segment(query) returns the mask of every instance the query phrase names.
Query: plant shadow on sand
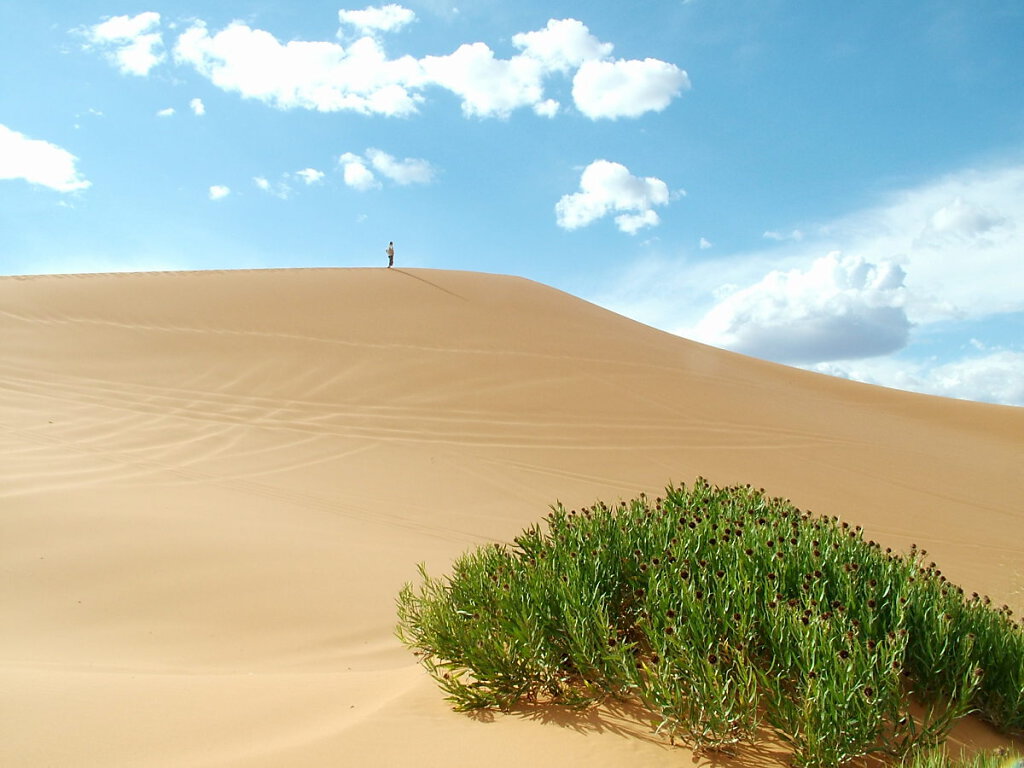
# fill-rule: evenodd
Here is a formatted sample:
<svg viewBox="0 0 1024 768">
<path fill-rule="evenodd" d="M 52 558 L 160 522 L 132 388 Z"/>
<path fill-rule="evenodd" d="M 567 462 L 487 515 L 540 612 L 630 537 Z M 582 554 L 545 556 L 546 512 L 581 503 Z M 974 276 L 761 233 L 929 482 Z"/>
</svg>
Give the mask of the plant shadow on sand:
<svg viewBox="0 0 1024 768">
<path fill-rule="evenodd" d="M 519 704 L 506 712 L 484 709 L 465 713 L 478 722 L 491 722 L 497 717 L 513 717 L 568 729 L 581 734 L 607 734 L 643 742 L 679 756 L 698 768 L 787 768 L 791 765 L 792 751 L 766 728 L 759 729 L 755 743 L 741 743 L 725 749 L 696 751 L 684 744 L 673 744 L 665 737 L 654 733 L 655 725 L 645 708 L 637 702 L 623 701 L 610 701 L 601 705 L 579 710 L 553 704 Z M 1024 751 L 1024 740 L 1010 738 L 972 716 L 957 722 L 948 737 L 947 748 L 951 754 L 988 752 L 1007 747 L 1009 741 L 1017 751 Z M 887 768 L 900 762 L 880 755 L 858 757 L 847 764 L 848 768 Z"/>
<path fill-rule="evenodd" d="M 506 716 L 553 725 L 583 734 L 608 734 L 640 741 L 681 757 L 689 755 L 691 764 L 703 768 L 758 768 L 782 768 L 789 765 L 790 751 L 766 730 L 759 733 L 756 743 L 735 745 L 729 749 L 696 751 L 678 741 L 675 745 L 666 737 L 655 733 L 656 723 L 651 719 L 650 712 L 638 702 L 612 700 L 586 709 L 574 709 L 553 704 L 520 704 L 497 716 Z M 469 714 L 476 720 L 486 722 L 493 720 L 496 713 L 491 710 L 482 710 Z"/>
<path fill-rule="evenodd" d="M 738 744 L 726 749 L 697 751 L 681 743 L 673 744 L 666 738 L 653 732 L 656 726 L 648 712 L 639 702 L 611 701 L 601 705 L 579 710 L 553 704 L 520 704 L 505 712 L 488 709 L 475 710 L 465 714 L 479 722 L 491 722 L 497 717 L 514 717 L 572 730 L 581 734 L 607 734 L 640 741 L 684 757 L 689 756 L 689 763 L 699 768 L 790 768 L 792 751 L 766 728 L 759 729 L 755 742 Z M 949 734 L 947 748 L 951 754 L 990 752 L 1012 745 L 1017 751 L 1024 751 L 1024 740 L 1006 737 L 988 724 L 969 716 L 957 723 Z M 879 755 L 859 757 L 847 763 L 848 768 L 884 768 L 899 765 L 898 761 Z"/>
</svg>

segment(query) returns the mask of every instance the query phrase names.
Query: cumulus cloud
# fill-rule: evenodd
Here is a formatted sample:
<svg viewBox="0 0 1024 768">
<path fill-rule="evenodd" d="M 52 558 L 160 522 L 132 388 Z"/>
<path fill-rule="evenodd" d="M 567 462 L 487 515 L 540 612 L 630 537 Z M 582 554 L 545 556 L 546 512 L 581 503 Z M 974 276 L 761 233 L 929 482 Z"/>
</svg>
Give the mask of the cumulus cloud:
<svg viewBox="0 0 1024 768">
<path fill-rule="evenodd" d="M 1009 224 L 1009 219 L 991 208 L 967 201 L 957 194 L 951 201 L 934 211 L 923 226 L 918 242 L 922 245 L 940 244 L 944 241 L 968 241 L 986 238 L 990 233 Z"/>
<path fill-rule="evenodd" d="M 649 58 L 644 60 L 625 60 L 609 61 L 591 60 L 583 63 L 573 79 L 573 97 L 577 107 L 584 115 L 593 119 L 602 118 L 637 117 L 647 112 L 664 110 L 675 97 L 691 86 L 687 73 L 671 63 Z"/>
<path fill-rule="evenodd" d="M 626 167 L 621 164 L 601 159 L 593 162 L 584 169 L 581 175 L 578 192 L 565 195 L 557 202 L 555 208 L 557 225 L 565 229 L 572 230 L 588 225 L 607 215 L 619 212 L 614 221 L 622 232 L 634 234 L 642 228 L 657 225 L 660 220 L 653 206 L 668 204 L 669 190 L 664 181 L 654 177 L 641 178 L 632 175 Z"/>
<path fill-rule="evenodd" d="M 175 115 L 176 111 L 173 107 L 169 107 L 164 109 L 159 110 L 156 114 L 159 117 L 169 117 Z"/>
<path fill-rule="evenodd" d="M 421 97 L 409 89 L 422 80 L 419 64 L 410 56 L 390 61 L 377 41 L 370 37 L 362 37 L 346 49 L 337 43 L 293 41 L 283 44 L 271 34 L 236 21 L 212 36 L 204 23 L 198 20 L 179 37 L 174 49 L 175 61 L 192 66 L 219 88 L 284 109 L 302 108 L 326 112 L 351 111 L 367 114 L 402 115 L 412 113 Z"/>
<path fill-rule="evenodd" d="M 672 64 L 651 58 L 643 60 L 607 60 L 613 49 L 613 44 L 600 42 L 578 19 L 550 20 L 544 29 L 515 35 L 512 41 L 522 52 L 508 59 L 497 58 L 489 46 L 483 43 L 465 44 L 448 56 L 427 56 L 422 61 L 427 80 L 461 96 L 464 115 L 481 117 L 506 117 L 519 107 L 532 106 L 536 114 L 551 117 L 557 109 L 557 102 L 545 96 L 545 81 L 553 73 L 567 73 L 576 68 L 572 91 L 575 106 L 591 119 L 627 117 L 637 117 L 649 111 L 661 111 L 690 84 L 687 73 Z"/>
<path fill-rule="evenodd" d="M 883 205 L 854 213 L 822 227 L 822 238 L 845 243 L 844 250 L 861 253 L 869 260 L 896 255 L 907 272 L 907 313 L 913 323 L 956 322 L 1000 313 L 1024 311 L 1024 294 L 1021 290 L 1021 255 L 1024 251 L 1024 165 L 1017 164 L 983 170 L 970 169 L 946 176 L 917 188 L 894 193 Z"/>
<path fill-rule="evenodd" d="M 32 184 L 48 187 L 60 192 L 72 192 L 90 187 L 91 183 L 82 176 L 76 167 L 77 158 L 65 149 L 46 141 L 30 138 L 0 123 L 0 179 L 22 179 Z"/>
<path fill-rule="evenodd" d="M 365 159 L 353 153 L 347 152 L 339 157 L 339 162 L 342 167 L 345 184 L 360 191 L 365 191 L 371 189 L 380 188 L 381 184 L 376 178 L 373 172 L 368 168 Z"/>
<path fill-rule="evenodd" d="M 190 100 L 189 105 L 194 115 L 199 116 L 205 115 L 206 111 L 205 105 L 200 98 L 197 97 Z"/>
<path fill-rule="evenodd" d="M 703 318 L 691 334 L 696 339 L 747 354 L 787 363 L 806 363 L 863 358 L 887 354 L 903 348 L 907 342 L 910 324 L 903 307 L 905 297 L 904 270 L 892 262 L 870 263 L 858 256 L 834 252 L 816 260 L 806 270 L 772 271 L 757 283 L 729 295 Z"/>
<path fill-rule="evenodd" d="M 384 151 L 374 148 L 367 148 L 364 157 L 347 151 L 338 158 L 342 169 L 345 182 L 348 186 L 363 191 L 382 187 L 376 173 L 399 185 L 428 184 L 433 181 L 436 172 L 433 166 L 426 160 L 413 158 L 398 159 Z"/>
<path fill-rule="evenodd" d="M 308 185 L 314 184 L 322 180 L 325 176 L 324 172 L 311 168 L 306 168 L 296 172 L 296 175 L 304 181 Z"/>
<path fill-rule="evenodd" d="M 543 82 L 545 70 L 542 62 L 529 56 L 517 56 L 510 59 L 498 59 L 487 44 L 479 42 L 460 46 L 454 53 L 444 56 L 427 56 L 421 62 L 427 80 L 458 95 L 462 100 L 462 110 L 466 116 L 489 117 L 507 117 L 515 109 L 536 104 L 544 100 Z"/>
<path fill-rule="evenodd" d="M 701 250 L 705 250 L 709 249 L 713 247 L 713 243 L 702 236 L 699 241 L 699 247 Z"/>
<path fill-rule="evenodd" d="M 690 84 L 687 74 L 676 65 L 655 59 L 627 60 L 612 58 L 613 45 L 594 36 L 585 24 L 575 19 L 550 19 L 543 28 L 511 36 L 516 54 L 502 58 L 483 41 L 463 43 L 449 54 L 390 57 L 383 47 L 382 36 L 415 21 L 415 12 L 396 4 L 338 11 L 342 32 L 338 41 L 281 41 L 272 33 L 236 20 L 215 33 L 200 18 L 178 34 L 172 54 L 177 65 L 191 67 L 219 88 L 282 109 L 306 109 L 326 112 L 345 111 L 403 117 L 417 112 L 431 89 L 444 89 L 458 96 L 466 117 L 506 118 L 515 110 L 529 108 L 539 116 L 551 118 L 563 111 L 560 102 L 545 91 L 551 77 L 572 77 L 572 95 L 577 110 L 593 119 L 636 117 L 650 111 L 661 111 Z M 82 31 L 91 45 L 104 52 L 122 71 L 142 75 L 167 58 L 160 32 L 160 14 L 150 12 L 131 17 L 115 17 Z"/>
<path fill-rule="evenodd" d="M 366 155 L 375 170 L 400 185 L 423 184 L 428 184 L 433 180 L 435 173 L 434 169 L 428 161 L 421 159 L 407 158 L 399 160 L 387 153 L 374 148 L 367 148 Z"/>
<path fill-rule="evenodd" d="M 215 201 L 226 198 L 231 192 L 229 187 L 221 185 L 214 185 L 209 187 L 209 199 Z"/>
<path fill-rule="evenodd" d="M 163 40 L 160 31 L 161 15 L 155 12 L 145 12 L 134 16 L 120 16 L 112 17 L 98 24 L 78 30 L 88 41 L 87 47 L 94 47 L 102 52 L 122 73 L 145 76 L 157 65 L 166 59 Z"/>
<path fill-rule="evenodd" d="M 340 24 L 354 26 L 361 34 L 372 34 L 380 32 L 388 32 L 397 30 L 415 20 L 415 15 L 413 11 L 396 4 L 389 4 L 384 6 L 376 7 L 371 6 L 361 10 L 339 10 L 338 15 Z"/>
<path fill-rule="evenodd" d="M 561 109 L 561 105 L 557 100 L 551 99 L 544 100 L 533 105 L 534 112 L 539 116 L 550 118 L 555 117 Z"/>
<path fill-rule="evenodd" d="M 613 44 L 602 42 L 590 33 L 589 29 L 581 22 L 575 19 L 555 20 L 551 18 L 544 29 L 514 35 L 512 39 L 514 45 L 523 51 L 523 54 L 542 63 L 547 71 L 566 73 L 588 61 L 604 59 L 610 55 L 613 49 Z"/>
<path fill-rule="evenodd" d="M 786 236 L 762 249 L 707 258 L 693 253 L 684 258 L 645 258 L 615 276 L 615 288 L 594 301 L 654 326 L 755 355 L 794 362 L 858 380 L 936 394 L 1024 405 L 1017 395 L 996 386 L 1001 374 L 982 371 L 1014 372 L 1001 364 L 1018 360 L 1019 351 L 976 358 L 977 348 L 944 353 L 943 360 L 917 364 L 912 377 L 908 372 L 919 347 L 917 340 L 928 338 L 927 355 L 940 349 L 934 334 L 966 328 L 960 339 L 975 334 L 974 325 L 996 316 L 1024 312 L 1024 292 L 1020 291 L 1024 230 L 1024 165 L 1010 163 L 983 169 L 965 169 L 914 187 L 889 192 L 874 205 L 806 228 L 802 239 Z"/>
</svg>

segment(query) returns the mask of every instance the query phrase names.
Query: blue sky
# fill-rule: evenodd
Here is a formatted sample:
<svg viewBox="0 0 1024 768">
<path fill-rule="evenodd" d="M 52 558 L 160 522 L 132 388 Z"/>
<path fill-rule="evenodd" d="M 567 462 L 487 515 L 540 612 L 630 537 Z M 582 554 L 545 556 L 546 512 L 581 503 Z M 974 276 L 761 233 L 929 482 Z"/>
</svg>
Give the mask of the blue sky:
<svg viewBox="0 0 1024 768">
<path fill-rule="evenodd" d="M 332 3 L 45 0 L 0 0 L 0 274 L 263 267 L 384 266 L 387 241 L 396 241 L 396 265 L 509 273 L 545 282 L 656 327 L 739 352 L 873 383 L 948 396 L 1024 406 L 1024 4 L 992 0 L 810 3 L 782 0 L 652 0 L 646 3 L 418 0 L 372 6 Z"/>
</svg>

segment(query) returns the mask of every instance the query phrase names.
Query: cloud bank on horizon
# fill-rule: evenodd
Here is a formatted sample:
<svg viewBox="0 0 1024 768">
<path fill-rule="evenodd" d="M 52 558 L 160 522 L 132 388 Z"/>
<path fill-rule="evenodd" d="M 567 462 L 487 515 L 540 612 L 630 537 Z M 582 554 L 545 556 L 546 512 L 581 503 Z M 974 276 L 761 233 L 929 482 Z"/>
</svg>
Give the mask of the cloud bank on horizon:
<svg viewBox="0 0 1024 768">
<path fill-rule="evenodd" d="M 672 261 L 650 261 L 634 265 L 617 290 L 603 295 L 599 301 L 683 336 L 737 352 L 860 381 L 945 396 L 1024 405 L 1024 337 L 1012 330 L 1002 344 L 986 344 L 969 334 L 991 323 L 1007 323 L 1010 328 L 1024 328 L 1020 316 L 1024 311 L 1024 164 L 983 171 L 964 171 L 894 195 L 884 203 L 817 226 L 810 233 L 768 239 L 779 243 L 768 249 L 733 255 L 725 269 L 715 269 L 716 263 L 692 267 Z M 892 356 L 909 349 L 915 333 L 923 338 L 958 337 L 953 359 L 937 349 L 927 356 Z"/>
<path fill-rule="evenodd" d="M 982 8 L 972 15 L 935 13 L 925 2 L 874 10 L 908 17 L 882 31 L 868 24 L 872 9 L 856 10 L 840 28 L 809 8 L 747 7 L 757 24 L 740 24 L 729 4 L 659 2 L 627 12 L 601 1 L 586 8 L 588 23 L 529 2 L 499 15 L 472 1 L 457 11 L 426 2 L 334 9 L 327 14 L 265 7 L 238 0 L 229 15 L 211 10 L 198 16 L 181 0 L 132 14 L 82 18 L 76 5 L 58 0 L 53 7 L 51 49 L 12 39 L 11 58 L 38 56 L 39 96 L 20 90 L 0 130 L 0 191 L 23 211 L 0 239 L 11 272 L 278 265 L 301 241 L 308 256 L 295 267 L 338 262 L 332 239 L 362 250 L 372 224 L 386 241 L 405 229 L 418 232 L 423 251 L 401 248 L 413 264 L 514 272 L 555 284 L 654 326 L 737 352 L 856 380 L 948 396 L 1024 406 L 1024 134 L 1024 110 L 1003 97 L 1024 61 L 1013 30 L 1024 32 L 1024 11 Z M 899 113 L 905 124 L 888 129 L 882 120 L 896 84 L 931 97 Z M 890 174 L 886 147 L 905 133 L 904 152 L 922 151 L 918 173 Z M 121 235 L 123 256 L 105 254 L 106 242 L 80 243 L 104 227 Z M 1003 124 L 1003 142 L 978 138 L 973 155 L 949 149 Z M 226 261 L 194 263 L 192 236 Z M 56 209 L 79 224 L 79 241 L 69 241 L 77 230 L 48 223 Z M 773 13 L 787 15 L 795 39 L 814 43 L 794 48 Z M 89 71 L 75 89 L 61 61 Z M 940 124 L 956 142 L 943 145 L 924 130 Z M 68 124 L 42 118 L 65 100 Z M 825 160 L 837 169 L 834 185 L 818 169 Z"/>
</svg>

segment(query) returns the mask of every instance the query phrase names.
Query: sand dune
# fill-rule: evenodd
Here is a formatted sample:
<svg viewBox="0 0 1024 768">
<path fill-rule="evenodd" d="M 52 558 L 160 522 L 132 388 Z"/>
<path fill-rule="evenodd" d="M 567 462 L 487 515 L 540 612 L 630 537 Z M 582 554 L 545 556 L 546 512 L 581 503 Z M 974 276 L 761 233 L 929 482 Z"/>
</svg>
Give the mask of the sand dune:
<svg viewBox="0 0 1024 768">
<path fill-rule="evenodd" d="M 559 498 L 569 506 L 616 500 L 702 475 L 719 484 L 748 482 L 817 512 L 841 515 L 889 546 L 925 546 L 952 581 L 1024 609 L 1024 410 L 918 396 L 837 380 L 737 356 L 664 334 L 542 285 L 518 278 L 429 270 L 369 269 L 134 274 L 0 279 L 0 561 L 2 594 L 0 764 L 15 766 L 446 766 L 542 764 L 645 766 L 684 759 L 624 712 L 523 712 L 482 721 L 449 712 L 433 684 L 393 638 L 395 593 L 421 560 L 438 573 L 464 550 L 483 541 L 507 540 Z M 997 743 L 982 727 L 970 727 L 962 738 Z"/>
</svg>

